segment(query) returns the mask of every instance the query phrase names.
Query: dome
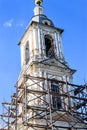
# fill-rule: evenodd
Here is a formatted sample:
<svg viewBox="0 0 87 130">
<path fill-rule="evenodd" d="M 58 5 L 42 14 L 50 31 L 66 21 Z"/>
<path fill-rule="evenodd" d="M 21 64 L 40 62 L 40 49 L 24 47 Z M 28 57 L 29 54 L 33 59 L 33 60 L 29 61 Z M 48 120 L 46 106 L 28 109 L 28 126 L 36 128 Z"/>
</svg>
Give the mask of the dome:
<svg viewBox="0 0 87 130">
<path fill-rule="evenodd" d="M 53 22 L 44 15 L 40 14 L 38 15 L 36 15 L 32 17 L 31 22 L 34 22 L 32 21 L 40 23 L 51 26 L 54 26 Z"/>
</svg>

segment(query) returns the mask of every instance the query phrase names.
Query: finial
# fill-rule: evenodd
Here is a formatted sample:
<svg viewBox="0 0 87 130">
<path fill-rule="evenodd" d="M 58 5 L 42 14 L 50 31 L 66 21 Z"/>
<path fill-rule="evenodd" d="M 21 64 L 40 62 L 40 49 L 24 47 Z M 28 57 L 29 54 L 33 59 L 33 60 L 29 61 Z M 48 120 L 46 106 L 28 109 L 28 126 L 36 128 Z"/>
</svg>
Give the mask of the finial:
<svg viewBox="0 0 87 130">
<path fill-rule="evenodd" d="M 34 0 L 36 5 L 42 5 L 40 4 L 44 1 L 42 0 Z"/>
</svg>

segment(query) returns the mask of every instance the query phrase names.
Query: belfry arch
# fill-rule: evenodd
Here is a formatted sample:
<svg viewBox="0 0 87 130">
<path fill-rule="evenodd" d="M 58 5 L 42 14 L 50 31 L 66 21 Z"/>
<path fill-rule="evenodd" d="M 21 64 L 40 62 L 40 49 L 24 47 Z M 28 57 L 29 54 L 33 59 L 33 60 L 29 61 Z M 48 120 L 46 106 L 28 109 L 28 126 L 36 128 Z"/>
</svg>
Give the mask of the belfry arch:
<svg viewBox="0 0 87 130">
<path fill-rule="evenodd" d="M 54 55 L 54 45 L 52 36 L 49 35 L 45 35 L 44 39 L 45 37 L 45 45 L 46 53 L 46 57 L 49 57 Z"/>
</svg>

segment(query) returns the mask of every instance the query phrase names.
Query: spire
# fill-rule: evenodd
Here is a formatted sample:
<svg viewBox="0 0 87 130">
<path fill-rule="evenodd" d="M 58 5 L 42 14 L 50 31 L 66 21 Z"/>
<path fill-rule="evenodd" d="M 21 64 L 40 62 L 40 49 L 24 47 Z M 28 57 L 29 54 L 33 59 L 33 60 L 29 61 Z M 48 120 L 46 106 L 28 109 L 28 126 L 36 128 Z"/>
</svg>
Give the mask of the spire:
<svg viewBox="0 0 87 130">
<path fill-rule="evenodd" d="M 39 5 L 40 6 L 43 1 L 44 0 L 34 0 L 36 5 Z"/>
<path fill-rule="evenodd" d="M 42 0 L 34 0 L 35 2 L 36 7 L 34 9 L 34 15 L 38 15 L 43 14 L 43 6 L 42 8 L 41 3 L 44 1 Z"/>
</svg>

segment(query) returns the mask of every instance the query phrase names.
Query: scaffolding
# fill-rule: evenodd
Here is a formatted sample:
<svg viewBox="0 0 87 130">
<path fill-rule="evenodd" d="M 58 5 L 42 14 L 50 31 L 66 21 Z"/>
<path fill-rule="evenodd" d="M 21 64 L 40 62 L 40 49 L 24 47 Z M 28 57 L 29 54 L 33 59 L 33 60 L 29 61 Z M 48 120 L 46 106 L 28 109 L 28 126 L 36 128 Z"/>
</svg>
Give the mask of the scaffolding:
<svg viewBox="0 0 87 130">
<path fill-rule="evenodd" d="M 2 122 L 3 120 L 3 125 L 1 129 L 0 130 L 30 130 L 68 130 L 72 130 L 72 128 L 76 130 L 78 129 L 87 130 L 87 84 L 83 85 L 78 85 L 70 83 L 66 81 L 56 80 L 58 83 L 59 89 L 58 91 L 60 92 L 54 92 L 56 91 L 52 90 L 51 83 L 54 82 L 54 79 L 52 78 L 36 77 L 28 75 L 24 75 L 20 83 L 19 84 L 19 80 L 15 85 L 16 91 L 11 97 L 11 101 L 10 103 L 6 102 L 3 102 L 2 105 L 3 111 L 1 115 L 0 115 Z M 61 99 L 61 107 L 57 108 L 58 107 L 54 107 L 55 103 L 55 101 L 53 105 L 53 97 L 56 97 L 56 99 Z M 65 123 L 65 125 L 61 125 L 61 121 L 63 123 Z M 60 103 L 59 101 L 58 106 Z M 80 127 L 79 125 L 80 123 Z"/>
</svg>

